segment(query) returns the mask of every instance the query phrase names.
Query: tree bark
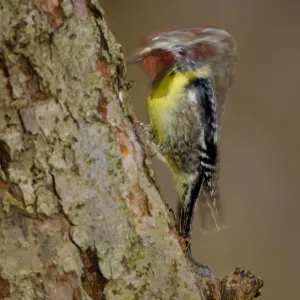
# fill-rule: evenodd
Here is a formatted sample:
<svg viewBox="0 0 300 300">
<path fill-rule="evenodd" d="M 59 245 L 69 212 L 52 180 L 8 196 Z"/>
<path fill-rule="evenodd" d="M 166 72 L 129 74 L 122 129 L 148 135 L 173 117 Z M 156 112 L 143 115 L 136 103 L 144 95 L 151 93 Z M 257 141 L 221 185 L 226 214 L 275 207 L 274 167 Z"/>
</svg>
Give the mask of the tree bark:
<svg viewBox="0 0 300 300">
<path fill-rule="evenodd" d="M 181 247 L 180 241 L 174 229 L 174 221 L 167 207 L 162 200 L 153 179 L 153 172 L 134 128 L 128 98 L 123 57 L 103 18 L 103 13 L 97 0 L 0 0 L 0 236 L 0 299 L 13 300 L 34 299 L 202 299 L 205 295 L 217 300 L 227 283 L 231 292 L 232 279 L 222 282 L 212 278 L 205 279 L 194 274 L 190 262 Z M 251 299 L 262 285 L 251 282 L 251 298 L 221 298 L 226 299 Z M 206 292 L 203 297 L 198 289 L 202 283 Z"/>
</svg>

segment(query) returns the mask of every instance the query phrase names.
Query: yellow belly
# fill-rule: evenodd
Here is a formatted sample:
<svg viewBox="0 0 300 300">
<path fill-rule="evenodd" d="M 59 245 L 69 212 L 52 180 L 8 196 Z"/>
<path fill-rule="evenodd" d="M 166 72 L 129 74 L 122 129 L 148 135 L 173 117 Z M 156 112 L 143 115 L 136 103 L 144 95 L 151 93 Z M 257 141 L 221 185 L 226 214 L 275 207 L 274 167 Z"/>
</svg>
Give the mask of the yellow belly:
<svg viewBox="0 0 300 300">
<path fill-rule="evenodd" d="M 183 72 L 172 72 L 167 74 L 156 87 L 150 90 L 148 97 L 148 111 L 154 133 L 158 142 L 163 143 L 165 139 L 165 135 L 168 133 L 170 121 L 179 107 L 180 102 L 183 98 L 186 92 L 186 88 L 189 83 L 194 79 L 203 76 L 207 76 L 210 74 L 210 70 L 208 66 L 196 70 L 192 70 L 189 72 L 181 73 Z"/>
<path fill-rule="evenodd" d="M 176 109 L 177 103 L 173 103 L 169 97 L 164 97 L 166 98 L 152 98 L 148 103 L 148 110 L 149 116 L 154 134 L 156 138 L 159 143 L 163 143 L 165 140 L 166 135 L 168 130 L 170 121 L 171 121 L 170 118 L 172 118 L 172 112 Z"/>
<path fill-rule="evenodd" d="M 184 88 L 188 83 L 189 78 L 181 73 L 175 73 L 166 75 L 159 85 L 154 89 L 150 91 L 148 98 L 148 111 L 154 133 L 159 143 L 163 143 L 165 136 L 167 130 L 168 132 L 169 122 L 173 115 L 174 110 L 176 110 L 183 93 L 184 93 Z"/>
</svg>

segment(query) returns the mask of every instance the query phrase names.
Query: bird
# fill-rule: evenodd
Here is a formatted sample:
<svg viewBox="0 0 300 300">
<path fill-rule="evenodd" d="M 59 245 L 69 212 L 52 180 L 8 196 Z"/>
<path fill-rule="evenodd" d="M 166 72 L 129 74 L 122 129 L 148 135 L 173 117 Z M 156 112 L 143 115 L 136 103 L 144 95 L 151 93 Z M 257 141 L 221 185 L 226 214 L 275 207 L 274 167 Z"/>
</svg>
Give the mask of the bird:
<svg viewBox="0 0 300 300">
<path fill-rule="evenodd" d="M 137 63 L 141 64 L 148 75 L 150 80 L 147 97 L 147 106 L 150 123 L 146 125 L 140 122 L 136 122 L 148 145 L 168 166 L 172 173 L 178 197 L 176 225 L 179 235 L 186 240 L 190 239 L 195 208 L 199 211 L 201 231 L 205 233 L 223 229 L 226 225 L 225 209 L 219 190 L 219 136 L 222 119 L 229 89 L 233 81 L 237 59 L 237 47 L 236 42 L 232 35 L 225 30 L 210 26 L 198 28 L 181 28 L 163 31 L 149 35 L 135 54 L 127 59 L 128 64 Z"/>
</svg>

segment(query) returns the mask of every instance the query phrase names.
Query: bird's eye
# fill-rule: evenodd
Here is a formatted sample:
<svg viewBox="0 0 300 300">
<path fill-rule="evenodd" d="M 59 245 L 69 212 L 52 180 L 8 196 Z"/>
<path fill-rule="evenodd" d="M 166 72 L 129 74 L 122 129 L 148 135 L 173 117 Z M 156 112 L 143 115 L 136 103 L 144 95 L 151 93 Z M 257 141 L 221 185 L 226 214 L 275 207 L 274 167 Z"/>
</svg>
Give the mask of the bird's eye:
<svg viewBox="0 0 300 300">
<path fill-rule="evenodd" d="M 181 56 L 186 56 L 187 52 L 186 49 L 182 48 L 180 48 L 179 53 Z"/>
</svg>

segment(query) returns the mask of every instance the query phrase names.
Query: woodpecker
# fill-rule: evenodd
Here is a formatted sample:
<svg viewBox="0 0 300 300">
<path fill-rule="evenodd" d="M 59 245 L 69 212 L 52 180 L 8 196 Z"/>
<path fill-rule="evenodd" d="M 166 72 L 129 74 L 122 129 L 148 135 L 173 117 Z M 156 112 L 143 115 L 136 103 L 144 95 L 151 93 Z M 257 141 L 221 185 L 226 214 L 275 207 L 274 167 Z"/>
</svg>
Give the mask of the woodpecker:
<svg viewBox="0 0 300 300">
<path fill-rule="evenodd" d="M 169 167 L 173 175 L 175 185 L 179 197 L 177 215 L 177 229 L 181 237 L 189 239 L 196 205 L 199 212 L 202 231 L 207 232 L 222 229 L 226 224 L 224 210 L 218 188 L 219 160 L 219 153 L 218 146 L 221 117 L 223 113 L 228 91 L 233 79 L 237 53 L 235 40 L 227 31 L 211 27 L 199 28 L 177 29 L 154 34 L 148 37 L 137 54 L 128 59 L 128 63 L 137 63 L 142 62 L 144 68 L 150 79 L 147 103 L 150 125 L 137 124 L 142 131 L 148 144 Z"/>
</svg>

